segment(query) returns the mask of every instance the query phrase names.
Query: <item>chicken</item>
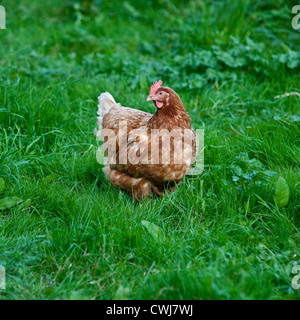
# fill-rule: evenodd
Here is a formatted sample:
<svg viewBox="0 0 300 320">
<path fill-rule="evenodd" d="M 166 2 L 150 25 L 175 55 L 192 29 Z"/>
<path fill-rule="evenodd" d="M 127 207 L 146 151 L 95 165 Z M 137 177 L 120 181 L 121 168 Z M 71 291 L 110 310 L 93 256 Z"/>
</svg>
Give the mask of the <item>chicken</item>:
<svg viewBox="0 0 300 320">
<path fill-rule="evenodd" d="M 103 172 L 112 185 L 126 191 L 137 201 L 154 194 L 161 196 L 166 192 L 174 191 L 195 161 L 197 152 L 197 136 L 191 125 L 190 117 L 178 95 L 170 87 L 162 87 L 161 80 L 152 85 L 147 101 L 152 101 L 157 109 L 155 115 L 135 109 L 122 106 L 116 102 L 110 93 L 106 92 L 99 95 L 98 115 L 97 122 L 99 129 L 96 133 L 104 141 L 103 145 L 107 157 Z"/>
</svg>

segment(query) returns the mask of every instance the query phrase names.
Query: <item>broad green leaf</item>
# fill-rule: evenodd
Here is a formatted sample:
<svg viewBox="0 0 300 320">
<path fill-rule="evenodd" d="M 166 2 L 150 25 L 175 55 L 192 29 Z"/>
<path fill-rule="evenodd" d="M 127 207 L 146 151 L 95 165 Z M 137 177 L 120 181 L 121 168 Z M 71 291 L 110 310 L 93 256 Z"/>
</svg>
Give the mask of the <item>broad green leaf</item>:
<svg viewBox="0 0 300 320">
<path fill-rule="evenodd" d="M 23 202 L 23 200 L 17 197 L 7 197 L 0 200 L 0 210 L 2 211 L 13 207 Z"/>
<path fill-rule="evenodd" d="M 251 169 L 262 169 L 263 167 L 262 163 L 257 159 L 255 158 L 251 159 L 248 162 L 248 167 Z"/>
<path fill-rule="evenodd" d="M 296 115 L 292 115 L 291 117 L 291 121 L 294 122 L 299 122 L 300 120 L 300 116 Z"/>
<path fill-rule="evenodd" d="M 3 178 L 0 178 L 0 195 L 5 189 L 5 182 Z"/>
<path fill-rule="evenodd" d="M 287 205 L 289 200 L 289 189 L 288 185 L 286 181 L 283 177 L 280 177 L 276 183 L 275 188 L 275 202 L 279 208 Z"/>
<path fill-rule="evenodd" d="M 159 227 L 153 223 L 148 221 L 143 220 L 141 223 L 147 230 L 156 241 L 159 241 L 163 239 L 164 238 L 164 234 L 160 227 Z"/>
<path fill-rule="evenodd" d="M 236 159 L 244 162 L 248 162 L 249 161 L 249 157 L 247 153 L 245 152 L 241 152 L 234 158 Z"/>
<path fill-rule="evenodd" d="M 219 180 L 223 182 L 222 183 L 226 186 L 228 186 L 232 184 L 228 181 L 224 179 Z"/>
<path fill-rule="evenodd" d="M 266 169 L 263 173 L 268 176 L 271 177 L 276 175 L 277 173 L 278 172 L 267 170 Z"/>
<path fill-rule="evenodd" d="M 236 165 L 232 165 L 230 168 L 233 170 L 236 175 L 241 176 L 243 175 L 243 171 L 240 167 Z"/>
<path fill-rule="evenodd" d="M 43 181 L 45 183 L 49 183 L 59 178 L 60 176 L 56 174 L 52 174 L 54 175 L 49 175 L 44 178 Z"/>
<path fill-rule="evenodd" d="M 28 199 L 24 201 L 19 207 L 19 209 L 23 209 L 29 207 L 31 204 L 31 199 Z"/>
<path fill-rule="evenodd" d="M 126 287 L 123 287 L 121 284 L 117 290 L 113 299 L 114 300 L 127 300 L 129 299 L 130 291 L 131 291 L 130 288 Z"/>
<path fill-rule="evenodd" d="M 235 182 L 239 180 L 240 178 L 237 176 L 232 176 L 232 180 Z"/>
</svg>

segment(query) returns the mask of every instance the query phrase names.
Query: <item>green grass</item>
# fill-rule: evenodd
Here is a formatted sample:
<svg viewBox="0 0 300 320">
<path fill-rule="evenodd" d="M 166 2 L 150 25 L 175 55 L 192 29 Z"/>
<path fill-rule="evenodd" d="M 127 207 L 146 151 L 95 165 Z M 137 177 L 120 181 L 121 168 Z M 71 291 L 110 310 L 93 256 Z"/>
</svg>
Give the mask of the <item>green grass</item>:
<svg viewBox="0 0 300 320">
<path fill-rule="evenodd" d="M 0 299 L 110 299 L 114 298 L 149 299 L 299 299 L 299 291 L 292 289 L 292 266 L 300 264 L 299 235 L 299 114 L 300 100 L 298 96 L 273 98 L 286 92 L 299 92 L 300 60 L 299 32 L 291 28 L 293 1 L 192 1 L 188 3 L 179 1 L 88 1 L 94 6 L 75 6 L 66 1 L 2 1 L 7 13 L 7 30 L 0 30 L 0 208 L 6 198 L 13 201 L 0 211 L 0 264 L 6 267 L 7 289 L 0 292 Z M 97 98 L 102 91 L 109 91 L 123 105 L 154 112 L 154 107 L 145 101 L 151 84 L 159 78 L 178 92 L 191 116 L 194 128 L 205 128 L 205 169 L 201 176 L 186 178 L 176 192 L 163 198 L 146 200 L 141 207 L 124 194 L 108 184 L 96 159 L 97 142 L 92 132 L 96 124 Z M 274 200 L 276 187 L 279 199 L 289 190 L 288 203 L 283 206 Z M 159 238 L 153 231 L 142 224 L 144 220 L 154 223 L 158 228 Z M 277 182 L 282 176 L 289 187 L 280 192 Z"/>
</svg>

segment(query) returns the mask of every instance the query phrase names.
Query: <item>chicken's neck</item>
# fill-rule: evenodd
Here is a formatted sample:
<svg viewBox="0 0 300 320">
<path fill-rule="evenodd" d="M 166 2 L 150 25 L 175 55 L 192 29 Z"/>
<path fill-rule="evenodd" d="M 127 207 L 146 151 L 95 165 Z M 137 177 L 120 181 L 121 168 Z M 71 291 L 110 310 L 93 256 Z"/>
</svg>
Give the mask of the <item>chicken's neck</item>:
<svg viewBox="0 0 300 320">
<path fill-rule="evenodd" d="M 161 108 L 158 108 L 157 111 L 149 121 L 148 124 L 148 129 L 167 129 L 171 131 L 175 128 L 184 128 L 191 129 L 190 117 L 187 112 L 182 102 L 178 103 L 170 103 L 169 105 L 165 105 Z"/>
</svg>

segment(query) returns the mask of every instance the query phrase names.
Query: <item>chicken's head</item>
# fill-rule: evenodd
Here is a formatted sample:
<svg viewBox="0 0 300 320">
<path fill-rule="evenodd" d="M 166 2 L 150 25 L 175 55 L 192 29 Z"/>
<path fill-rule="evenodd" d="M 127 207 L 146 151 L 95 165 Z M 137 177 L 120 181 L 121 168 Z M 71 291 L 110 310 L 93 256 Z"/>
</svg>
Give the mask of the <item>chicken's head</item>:
<svg viewBox="0 0 300 320">
<path fill-rule="evenodd" d="M 169 94 L 162 86 L 161 88 L 162 82 L 160 79 L 159 81 L 154 83 L 151 87 L 150 94 L 147 99 L 147 101 L 153 101 L 154 105 L 158 108 L 162 108 L 164 104 L 167 105 L 169 104 Z"/>
</svg>

